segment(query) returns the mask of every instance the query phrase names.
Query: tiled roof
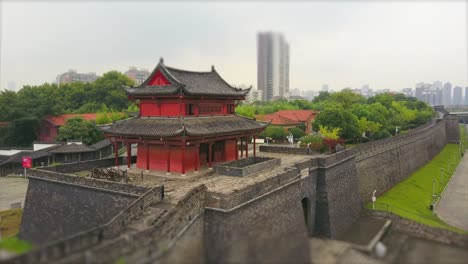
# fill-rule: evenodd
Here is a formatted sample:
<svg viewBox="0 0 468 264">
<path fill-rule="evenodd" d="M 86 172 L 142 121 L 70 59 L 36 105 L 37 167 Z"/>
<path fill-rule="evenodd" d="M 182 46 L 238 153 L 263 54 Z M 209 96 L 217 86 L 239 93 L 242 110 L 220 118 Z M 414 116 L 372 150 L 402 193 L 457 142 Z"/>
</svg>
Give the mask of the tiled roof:
<svg viewBox="0 0 468 264">
<path fill-rule="evenodd" d="M 45 148 L 32 152 L 29 156 L 34 159 L 45 157 L 49 155 L 49 152 L 62 146 L 63 145 L 54 145 L 56 146 L 52 146 Z"/>
<path fill-rule="evenodd" d="M 65 114 L 57 116 L 48 116 L 47 115 L 46 120 L 53 124 L 57 126 L 62 126 L 65 124 L 66 120 L 74 117 L 81 116 L 83 119 L 91 121 L 96 120 L 97 113 L 90 113 L 88 114 Z"/>
<path fill-rule="evenodd" d="M 201 136 L 219 134 L 219 135 L 232 133 L 256 130 L 262 130 L 266 125 L 253 120 L 235 115 L 228 115 L 224 116 L 190 117 L 179 118 L 161 117 L 144 117 L 124 120 L 115 123 L 109 126 L 101 126 L 100 128 L 103 132 L 111 135 L 128 136 L 157 137 L 166 137 L 184 135 L 190 135 Z"/>
<path fill-rule="evenodd" d="M 104 139 L 100 141 L 90 146 L 88 146 L 94 149 L 99 150 L 110 145 L 111 145 L 111 143 L 109 139 Z"/>
<path fill-rule="evenodd" d="M 318 112 L 310 110 L 281 110 L 275 113 L 266 115 L 256 115 L 256 119 L 260 121 L 266 121 L 271 122 L 272 125 L 282 125 L 297 124 L 306 121 L 310 119 L 313 120 L 318 113 Z"/>
<path fill-rule="evenodd" d="M 89 147 L 83 144 L 79 144 L 71 143 L 73 144 L 64 145 L 50 151 L 50 153 L 70 153 L 87 152 L 91 152 L 96 151 L 96 149 Z"/>
<path fill-rule="evenodd" d="M 204 72 L 200 72 L 188 71 L 165 66 L 162 59 L 148 78 L 141 86 L 133 88 L 123 87 L 127 94 L 132 95 L 151 95 L 172 94 L 180 92 L 191 95 L 209 95 L 232 96 L 244 96 L 248 93 L 250 89 L 243 90 L 238 88 L 235 88 L 228 84 L 216 71 L 213 66 L 212 71 Z M 159 86 L 147 84 L 157 72 L 161 72 L 168 80 L 172 84 Z"/>
<path fill-rule="evenodd" d="M 22 157 L 25 156 L 30 156 L 32 152 L 33 151 L 22 151 L 17 153 L 13 155 L 12 155 L 8 158 L 1 161 L 0 164 L 1 165 L 9 163 L 22 163 Z"/>
<path fill-rule="evenodd" d="M 167 85 L 165 86 L 147 86 L 142 88 L 136 87 L 138 88 L 130 88 L 126 87 L 124 88 L 127 93 L 133 95 L 156 95 L 171 94 L 175 94 L 179 92 L 181 87 L 172 85 Z"/>
</svg>

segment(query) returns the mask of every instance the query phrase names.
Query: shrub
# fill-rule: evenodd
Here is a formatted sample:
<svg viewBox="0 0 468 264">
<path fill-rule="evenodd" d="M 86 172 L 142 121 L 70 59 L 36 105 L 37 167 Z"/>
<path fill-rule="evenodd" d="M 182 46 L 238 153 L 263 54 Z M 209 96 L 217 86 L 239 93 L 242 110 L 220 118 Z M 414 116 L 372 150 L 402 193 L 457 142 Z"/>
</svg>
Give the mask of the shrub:
<svg viewBox="0 0 468 264">
<path fill-rule="evenodd" d="M 323 138 L 319 135 L 308 135 L 301 138 L 300 137 L 301 145 L 301 146 L 306 147 L 310 142 L 310 148 L 315 151 L 318 152 L 322 153 L 326 151 L 327 150 L 327 146 L 323 143 Z"/>
<path fill-rule="evenodd" d="M 289 128 L 288 131 L 293 135 L 294 139 L 298 139 L 304 136 L 305 136 L 305 132 L 299 128 L 297 127 L 291 127 L 293 128 Z"/>
<path fill-rule="evenodd" d="M 277 126 L 268 126 L 262 134 L 264 137 L 268 137 L 272 138 L 276 140 L 284 140 L 288 134 L 283 127 Z"/>
</svg>

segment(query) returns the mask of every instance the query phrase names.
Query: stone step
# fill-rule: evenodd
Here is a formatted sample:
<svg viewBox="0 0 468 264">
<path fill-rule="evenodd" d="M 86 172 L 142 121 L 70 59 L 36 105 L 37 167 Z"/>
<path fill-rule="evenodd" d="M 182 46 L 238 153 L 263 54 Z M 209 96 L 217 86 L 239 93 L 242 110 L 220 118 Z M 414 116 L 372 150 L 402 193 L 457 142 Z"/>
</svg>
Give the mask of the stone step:
<svg viewBox="0 0 468 264">
<path fill-rule="evenodd" d="M 165 214 L 172 206 L 172 204 L 164 202 L 160 202 L 152 205 L 147 208 L 144 213 L 140 218 L 135 220 L 127 226 L 127 230 L 124 232 L 140 231 L 145 229 L 149 226 L 153 224 Z"/>
</svg>

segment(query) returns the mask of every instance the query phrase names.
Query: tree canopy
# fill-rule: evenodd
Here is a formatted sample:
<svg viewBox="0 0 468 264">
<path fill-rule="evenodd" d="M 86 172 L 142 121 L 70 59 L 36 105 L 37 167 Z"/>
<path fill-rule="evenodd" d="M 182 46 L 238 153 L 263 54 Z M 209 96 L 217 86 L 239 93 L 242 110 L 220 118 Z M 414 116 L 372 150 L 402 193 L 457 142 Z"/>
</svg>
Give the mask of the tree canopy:
<svg viewBox="0 0 468 264">
<path fill-rule="evenodd" d="M 53 84 L 47 83 L 36 86 L 27 85 L 17 92 L 5 90 L 0 92 L 0 122 L 5 122 L 9 124 L 7 128 L 2 128 L 2 136 L 0 136 L 0 146 L 30 146 L 32 141 L 36 139 L 39 122 L 47 115 L 57 115 L 69 113 L 94 113 L 99 111 L 104 107 L 112 111 L 124 111 L 132 105 L 121 88 L 122 85 L 133 85 L 133 81 L 125 75 L 116 71 L 112 71 L 105 74 L 94 82 L 90 83 L 84 83 L 76 82 L 68 84 Z"/>
<path fill-rule="evenodd" d="M 64 125 L 59 128 L 59 133 L 56 139 L 60 141 L 65 141 L 69 140 L 76 139 L 82 140 L 84 144 L 90 145 L 95 143 L 103 139 L 103 135 L 97 128 L 95 124 L 87 120 L 85 120 L 81 117 L 75 117 L 67 120 Z"/>
<path fill-rule="evenodd" d="M 433 109 L 425 103 L 413 97 L 407 97 L 402 94 L 383 93 L 367 99 L 361 95 L 355 93 L 348 89 L 337 92 L 321 92 L 312 102 L 305 100 L 298 100 L 290 101 L 280 100 L 268 102 L 256 102 L 252 104 L 244 104 L 236 108 L 236 113 L 244 116 L 253 117 L 258 114 L 270 114 L 279 110 L 292 109 L 306 109 L 320 111 L 313 123 L 313 127 L 314 131 L 318 131 L 320 126 L 340 129 L 339 136 L 347 140 L 368 140 L 384 138 L 394 134 L 395 127 L 399 126 L 401 130 L 407 130 L 423 124 L 429 121 L 433 116 Z"/>
</svg>

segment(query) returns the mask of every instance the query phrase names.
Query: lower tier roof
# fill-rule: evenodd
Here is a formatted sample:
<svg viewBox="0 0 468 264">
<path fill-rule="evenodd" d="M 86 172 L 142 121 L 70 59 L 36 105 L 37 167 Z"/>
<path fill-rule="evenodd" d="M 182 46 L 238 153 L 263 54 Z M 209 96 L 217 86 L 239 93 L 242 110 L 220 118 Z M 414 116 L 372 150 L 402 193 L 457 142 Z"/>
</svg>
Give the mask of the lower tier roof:
<svg viewBox="0 0 468 264">
<path fill-rule="evenodd" d="M 157 137 L 168 137 L 185 135 L 192 136 L 200 136 L 223 135 L 239 132 L 244 132 L 264 129 L 268 124 L 258 122 L 252 119 L 242 117 L 235 115 L 227 115 L 225 116 L 184 117 L 140 117 L 123 120 L 112 124 L 100 126 L 100 130 L 109 135 L 122 136 Z"/>
</svg>

